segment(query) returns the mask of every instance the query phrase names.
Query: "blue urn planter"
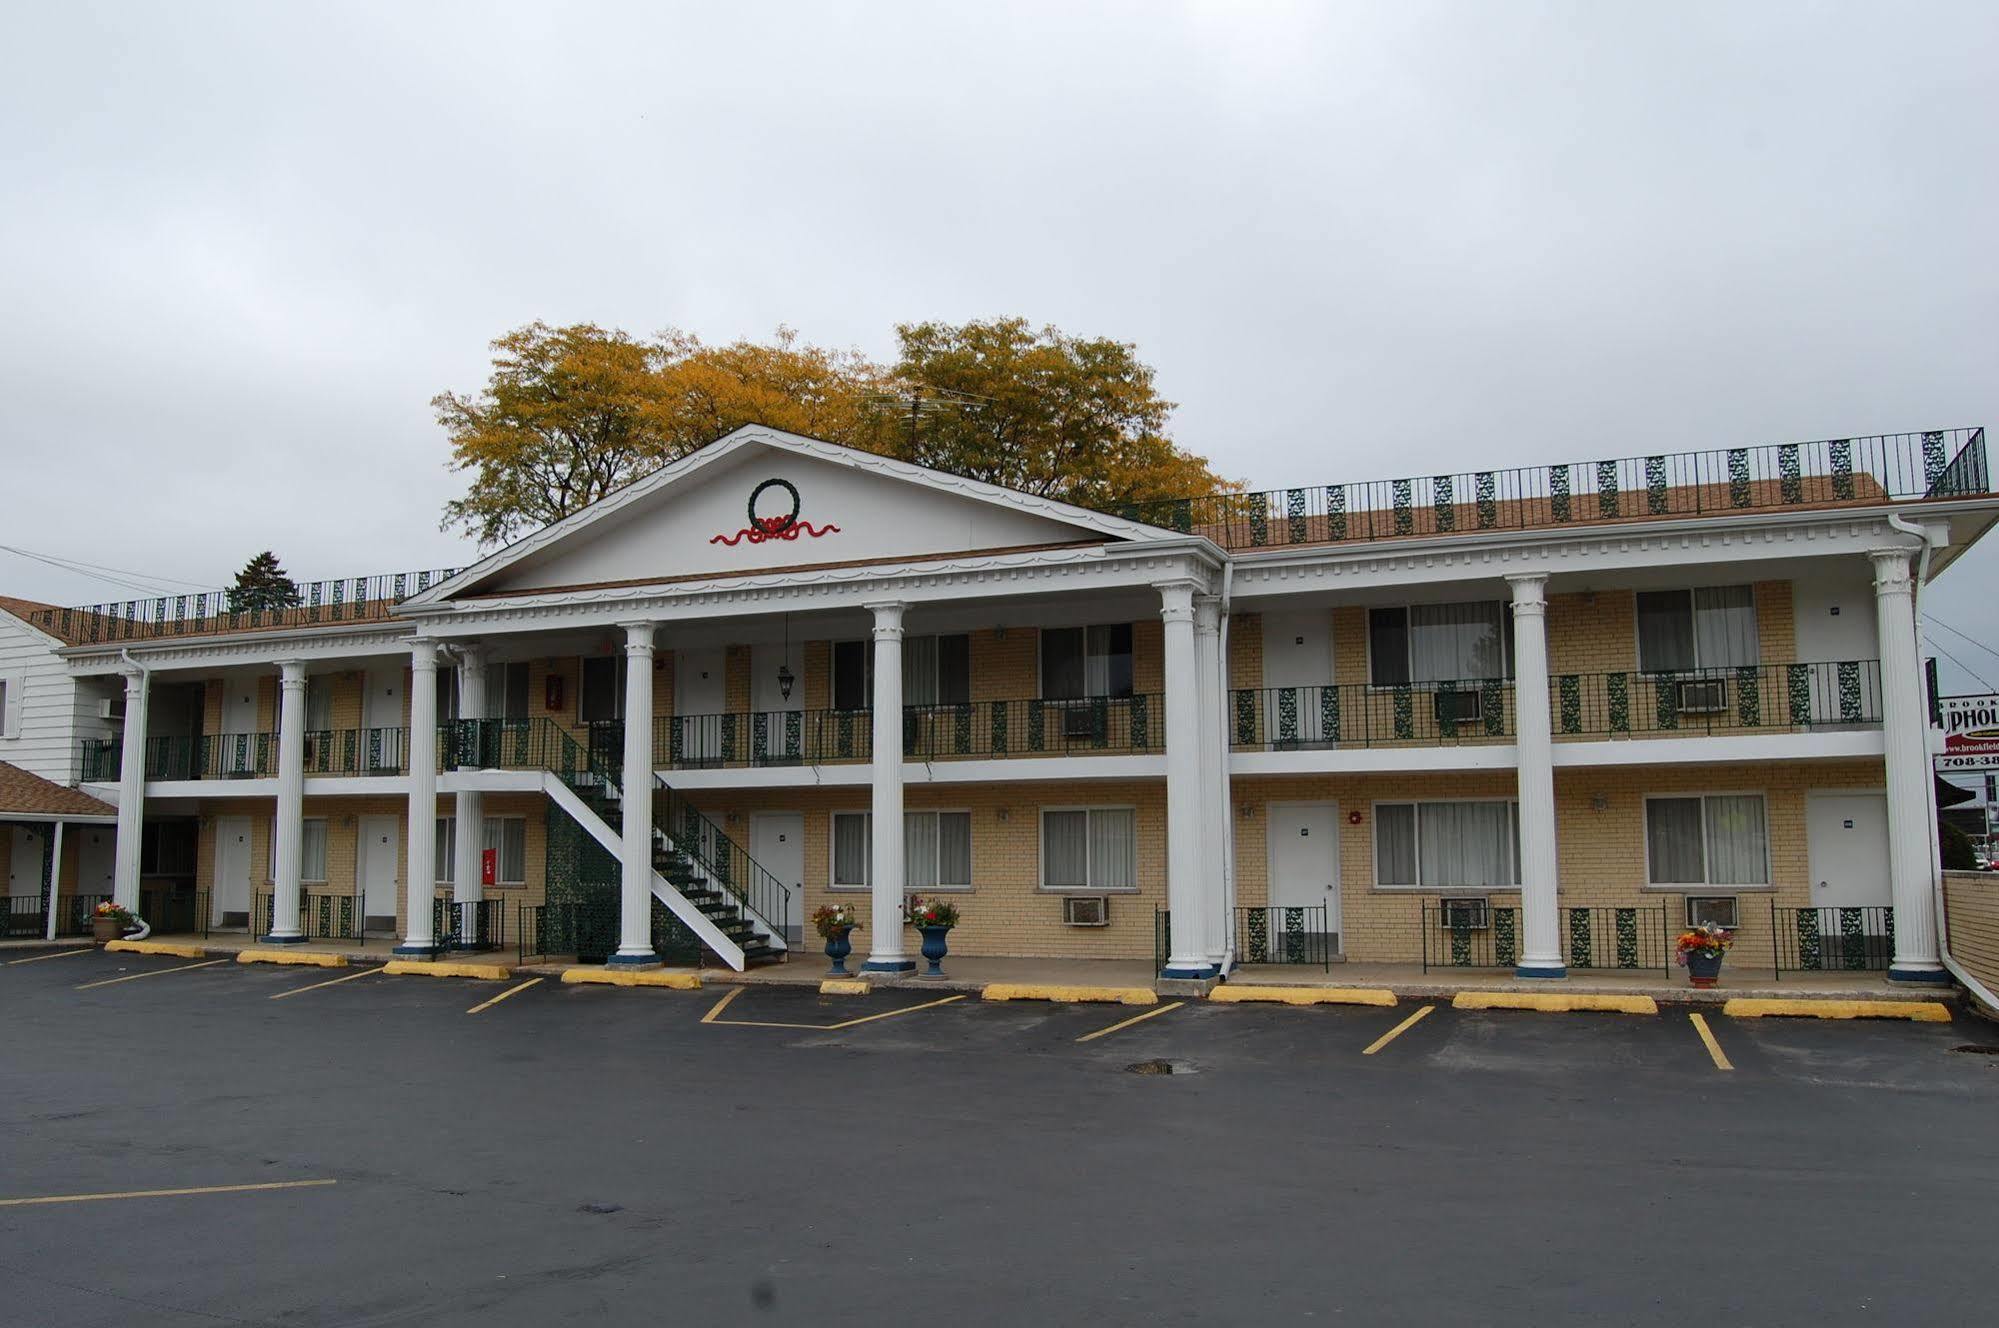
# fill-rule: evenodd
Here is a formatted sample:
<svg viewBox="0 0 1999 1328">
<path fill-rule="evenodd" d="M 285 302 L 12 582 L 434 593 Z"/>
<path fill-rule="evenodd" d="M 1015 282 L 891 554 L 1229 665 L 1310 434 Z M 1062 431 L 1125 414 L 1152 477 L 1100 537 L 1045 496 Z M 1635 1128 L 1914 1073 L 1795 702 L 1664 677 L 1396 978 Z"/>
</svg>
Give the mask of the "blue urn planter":
<svg viewBox="0 0 1999 1328">
<path fill-rule="evenodd" d="M 1723 958 L 1721 954 L 1706 955 L 1698 951 L 1689 951 L 1685 957 L 1691 985 L 1697 988 L 1714 988 L 1722 966 Z"/>
<path fill-rule="evenodd" d="M 845 966 L 845 962 L 852 949 L 850 938 L 851 928 L 841 928 L 829 932 L 826 939 L 825 952 L 831 962 L 827 976 L 850 976 L 849 970 Z"/>
<path fill-rule="evenodd" d="M 947 955 L 947 939 L 950 928 L 939 926 L 923 926 L 918 928 L 923 936 L 921 952 L 928 964 L 924 977 L 944 977 L 940 961 Z"/>
</svg>

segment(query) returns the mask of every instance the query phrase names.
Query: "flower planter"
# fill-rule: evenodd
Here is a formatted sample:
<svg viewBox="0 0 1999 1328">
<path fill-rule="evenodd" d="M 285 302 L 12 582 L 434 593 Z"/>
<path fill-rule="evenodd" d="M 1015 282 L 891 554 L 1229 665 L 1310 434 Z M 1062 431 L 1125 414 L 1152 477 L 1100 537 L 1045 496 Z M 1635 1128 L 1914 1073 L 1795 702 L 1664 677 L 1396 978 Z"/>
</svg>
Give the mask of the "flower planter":
<svg viewBox="0 0 1999 1328">
<path fill-rule="evenodd" d="M 827 932 L 824 950 L 831 961 L 827 976 L 851 976 L 844 964 L 852 949 L 850 938 L 852 928 L 840 928 Z"/>
<path fill-rule="evenodd" d="M 94 941 L 103 942 L 120 939 L 123 934 L 123 923 L 118 917 L 97 916 L 92 918 L 92 933 Z"/>
<path fill-rule="evenodd" d="M 940 978 L 945 976 L 941 968 L 941 960 L 947 955 L 947 939 L 950 928 L 942 926 L 923 926 L 918 927 L 923 937 L 921 952 L 929 966 L 923 976 Z"/>
<path fill-rule="evenodd" d="M 1710 989 L 1716 986 L 1724 957 L 1718 953 L 1710 955 L 1695 951 L 1686 953 L 1686 964 L 1691 985 L 1700 989 Z"/>
</svg>

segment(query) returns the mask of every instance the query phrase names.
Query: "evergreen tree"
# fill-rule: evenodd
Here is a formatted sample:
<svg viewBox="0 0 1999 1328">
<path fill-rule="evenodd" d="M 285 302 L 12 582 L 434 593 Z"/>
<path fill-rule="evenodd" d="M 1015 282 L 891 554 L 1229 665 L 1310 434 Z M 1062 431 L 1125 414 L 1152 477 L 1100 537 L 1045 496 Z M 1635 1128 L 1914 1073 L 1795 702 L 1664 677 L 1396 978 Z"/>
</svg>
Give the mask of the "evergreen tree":
<svg viewBox="0 0 1999 1328">
<path fill-rule="evenodd" d="M 234 585 L 228 592 L 228 612 L 241 613 L 284 609 L 299 605 L 303 601 L 298 586 L 285 572 L 273 551 L 266 550 L 253 557 L 238 574 Z"/>
</svg>

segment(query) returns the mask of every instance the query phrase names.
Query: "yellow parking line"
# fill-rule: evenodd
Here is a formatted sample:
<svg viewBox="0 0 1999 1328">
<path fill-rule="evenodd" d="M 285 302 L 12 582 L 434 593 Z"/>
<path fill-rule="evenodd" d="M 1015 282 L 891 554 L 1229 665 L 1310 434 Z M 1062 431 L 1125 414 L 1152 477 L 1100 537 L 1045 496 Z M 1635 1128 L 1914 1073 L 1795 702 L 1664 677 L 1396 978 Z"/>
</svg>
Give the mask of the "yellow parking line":
<svg viewBox="0 0 1999 1328">
<path fill-rule="evenodd" d="M 963 993 L 918 1005 L 869 1015 L 831 1024 L 814 1024 L 753 1020 L 734 1020 L 717 1018 L 721 1013 L 745 988 L 737 986 L 720 999 L 701 1019 L 700 1023 L 727 1026 L 778 1028 L 805 1031 L 837 1031 L 884 1019 L 908 1014 L 967 999 Z"/>
<path fill-rule="evenodd" d="M 1704 1044 L 1717 1069 L 1723 1071 L 1731 1071 L 1733 1067 L 1718 1043 L 1702 1014 L 1697 1012 L 1690 1012 L 1688 1016 L 1695 1030 Z"/>
<path fill-rule="evenodd" d="M 1427 1016 L 1437 1007 L 1433 1005 L 1425 1005 L 1406 1018 L 1363 1050 L 1363 1055 L 1374 1055 L 1389 1043 Z"/>
<path fill-rule="evenodd" d="M 268 998 L 273 1000 L 286 998 L 325 987 L 368 977 L 383 972 L 382 966 L 377 966 L 337 978 L 310 984 L 274 994 Z"/>
<path fill-rule="evenodd" d="M 0 1199 L 0 1207 L 40 1205 L 76 1202 L 234 1193 L 330 1186 L 338 1183 L 333 1179 L 308 1180 L 152 1190 L 79 1194 Z"/>
<path fill-rule="evenodd" d="M 1088 1042 L 1108 1035 L 1138 1023 L 1181 1008 L 1186 1002 L 1174 1002 L 1156 1008 L 1113 1025 L 1081 1036 L 1074 1040 L 1078 1043 Z"/>
<path fill-rule="evenodd" d="M 499 994 L 468 1009 L 467 1014 L 477 1014 L 526 989 L 543 981 L 542 977 L 535 977 L 519 984 Z"/>
<path fill-rule="evenodd" d="M 39 955 L 28 958 L 7 961 L 8 966 L 37 962 L 49 959 L 74 956 L 80 954 L 91 953 L 97 948 L 93 946 L 50 954 Z"/>
<path fill-rule="evenodd" d="M 963 993 L 914 1006 L 860 1017 L 830 1026 L 831 1029 L 844 1029 L 879 1020 L 916 1012 L 966 999 Z"/>
<path fill-rule="evenodd" d="M 226 959 L 218 959 L 166 969 L 148 971 L 79 985 L 74 989 L 84 990 L 138 979 L 199 969 L 232 962 Z"/>
<path fill-rule="evenodd" d="M 713 1022 L 720 1013 L 724 1009 L 740 995 L 745 988 L 739 986 L 731 989 L 705 1014 L 700 1022 L 705 1023 Z"/>
</svg>

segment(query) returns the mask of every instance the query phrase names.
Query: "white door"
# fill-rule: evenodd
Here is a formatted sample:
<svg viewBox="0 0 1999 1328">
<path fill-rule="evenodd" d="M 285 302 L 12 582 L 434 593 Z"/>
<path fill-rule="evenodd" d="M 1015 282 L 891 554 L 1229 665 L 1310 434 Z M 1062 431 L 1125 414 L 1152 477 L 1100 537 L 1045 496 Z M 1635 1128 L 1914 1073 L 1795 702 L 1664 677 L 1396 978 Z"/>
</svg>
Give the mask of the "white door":
<svg viewBox="0 0 1999 1328">
<path fill-rule="evenodd" d="M 403 767 L 404 675 L 400 668 L 369 670 L 365 676 L 365 694 L 359 759 L 363 773 L 400 771 Z"/>
<path fill-rule="evenodd" d="M 108 827 L 92 827 L 82 831 L 82 841 L 79 847 L 79 878 L 77 890 L 79 894 L 108 896 L 114 893 L 115 877 L 115 829 Z"/>
<path fill-rule="evenodd" d="M 359 840 L 357 856 L 363 897 L 363 915 L 368 922 L 393 929 L 398 903 L 398 871 L 400 839 L 400 821 L 390 814 L 359 817 L 357 835 Z"/>
<path fill-rule="evenodd" d="M 758 759 L 795 760 L 802 754 L 803 666 L 802 647 L 794 642 L 788 652 L 781 646 L 754 646 L 751 655 L 751 706 L 763 725 L 762 743 L 753 754 Z M 783 694 L 783 680 L 780 670 L 789 668 L 792 687 L 788 700 Z M 752 719 L 752 746 L 757 747 L 757 718 Z"/>
<path fill-rule="evenodd" d="M 256 677 L 225 678 L 221 719 L 222 743 L 220 773 L 230 775 L 253 773 L 256 769 L 258 716 Z"/>
<path fill-rule="evenodd" d="M 1336 938 L 1340 930 L 1340 907 L 1337 804 L 1327 802 L 1273 803 L 1268 805 L 1269 939 L 1272 961 L 1317 962 L 1319 953 L 1289 957 L 1285 950 L 1285 938 L 1298 935 Z M 1300 915 L 1289 914 L 1288 909 L 1305 909 Z M 1310 944 L 1337 944 L 1331 939 Z"/>
<path fill-rule="evenodd" d="M 216 820 L 215 873 L 211 897 L 211 923 L 247 922 L 251 906 L 252 824 L 248 817 L 223 817 Z"/>
<path fill-rule="evenodd" d="M 675 663 L 675 720 L 680 741 L 679 761 L 686 763 L 719 762 L 730 754 L 724 748 L 722 715 L 726 707 L 725 653 L 722 648 L 677 651 Z"/>
<path fill-rule="evenodd" d="M 1808 848 L 1812 882 L 1812 903 L 1822 908 L 1887 906 L 1891 903 L 1886 800 L 1882 794 L 1813 794 L 1808 797 Z"/>
<path fill-rule="evenodd" d="M 16 824 L 12 828 L 12 844 L 9 875 L 9 895 L 14 898 L 33 898 L 39 900 L 42 894 L 42 876 L 44 856 L 44 833 L 28 825 Z"/>
<path fill-rule="evenodd" d="M 802 942 L 803 908 L 803 817 L 801 813 L 757 813 L 752 815 L 750 856 L 789 890 L 787 917 L 770 920 L 783 927 L 786 944 L 796 946 Z"/>
<path fill-rule="evenodd" d="M 1845 582 L 1797 581 L 1794 586 L 1795 659 L 1809 668 L 1811 720 L 1816 724 L 1879 721 L 1882 716 L 1879 669 L 1872 662 L 1879 654 L 1873 591 L 1866 578 Z M 1770 707 L 1789 704 L 1788 693 L 1776 695 L 1777 678 L 1770 679 L 1762 699 L 1767 721 Z"/>
<path fill-rule="evenodd" d="M 1266 743 L 1289 746 L 1337 741 L 1338 732 L 1329 731 L 1324 719 L 1325 690 L 1333 684 L 1331 613 L 1322 610 L 1264 614 L 1263 622 L 1264 693 L 1262 701 L 1263 737 Z"/>
</svg>

